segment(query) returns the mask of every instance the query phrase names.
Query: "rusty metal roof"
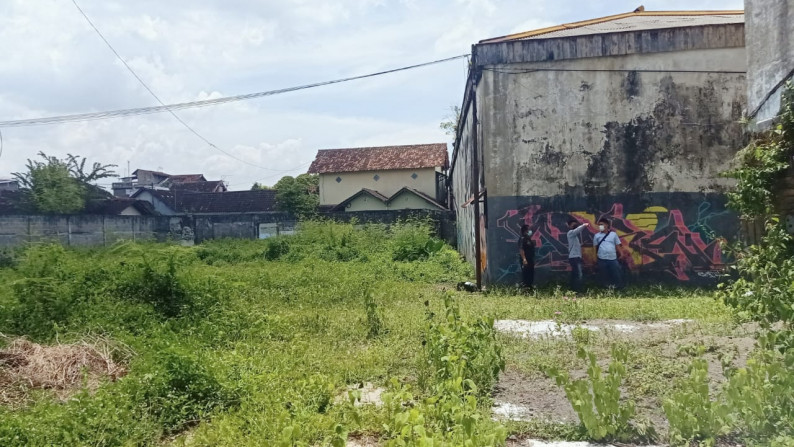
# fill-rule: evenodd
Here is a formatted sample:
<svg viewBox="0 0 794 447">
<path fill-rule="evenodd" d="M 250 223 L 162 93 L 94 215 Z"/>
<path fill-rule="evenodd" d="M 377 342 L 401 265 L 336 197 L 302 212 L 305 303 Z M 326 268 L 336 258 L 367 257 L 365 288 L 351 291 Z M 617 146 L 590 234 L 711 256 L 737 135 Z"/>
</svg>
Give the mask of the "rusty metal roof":
<svg viewBox="0 0 794 447">
<path fill-rule="evenodd" d="M 314 174 L 366 171 L 376 171 L 402 169 L 415 169 L 440 167 L 444 169 L 448 169 L 447 143 L 429 144 L 341 149 L 329 149 L 319 150 L 308 171 Z"/>
<path fill-rule="evenodd" d="M 738 10 L 716 11 L 639 11 L 609 16 L 529 31 L 480 41 L 481 44 L 506 42 L 520 40 L 539 39 L 582 36 L 598 34 L 671 28 L 744 23 L 744 11 Z"/>
</svg>

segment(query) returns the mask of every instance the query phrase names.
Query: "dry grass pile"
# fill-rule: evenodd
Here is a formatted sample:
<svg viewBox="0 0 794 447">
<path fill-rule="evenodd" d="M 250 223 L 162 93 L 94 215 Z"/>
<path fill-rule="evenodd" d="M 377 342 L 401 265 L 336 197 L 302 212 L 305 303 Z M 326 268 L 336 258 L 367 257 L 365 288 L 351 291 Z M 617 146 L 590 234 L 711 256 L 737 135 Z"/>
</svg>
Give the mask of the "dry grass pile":
<svg viewBox="0 0 794 447">
<path fill-rule="evenodd" d="M 5 349 L 0 349 L 0 404 L 14 406 L 25 402 L 30 391 L 40 389 L 53 391 L 62 400 L 84 387 L 93 391 L 104 381 L 114 381 L 126 374 L 126 368 L 121 364 L 133 354 L 129 348 L 115 345 L 104 339 L 86 340 L 78 343 L 47 346 L 41 345 L 22 338 L 18 338 L 10 342 Z"/>
</svg>

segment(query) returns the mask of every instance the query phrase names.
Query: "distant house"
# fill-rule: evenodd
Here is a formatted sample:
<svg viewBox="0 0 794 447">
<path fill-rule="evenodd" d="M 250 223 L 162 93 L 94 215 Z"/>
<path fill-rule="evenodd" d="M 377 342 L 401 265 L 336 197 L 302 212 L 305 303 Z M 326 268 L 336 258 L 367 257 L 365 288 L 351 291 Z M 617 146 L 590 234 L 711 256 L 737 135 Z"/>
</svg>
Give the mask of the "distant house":
<svg viewBox="0 0 794 447">
<path fill-rule="evenodd" d="M 113 215 L 136 216 L 143 216 L 158 215 L 151 203 L 141 200 L 129 198 L 109 198 L 111 199 L 89 201 L 85 206 L 84 214 L 97 215 Z"/>
<path fill-rule="evenodd" d="M 352 211 L 398 209 L 446 209 L 446 171 L 449 166 L 446 143 L 433 144 L 319 150 L 308 172 L 319 175 L 320 206 L 326 209 Z"/>
<path fill-rule="evenodd" d="M 0 179 L 0 191 L 17 191 L 19 188 L 19 184 L 17 180 L 13 179 Z"/>
<path fill-rule="evenodd" d="M 162 190 L 146 188 L 141 188 L 133 194 L 132 198 L 150 203 L 155 211 L 163 215 L 194 214 L 234 214 L 275 212 L 275 190 L 269 190 L 211 192 L 196 192 L 172 190 Z"/>
<path fill-rule="evenodd" d="M 212 181 L 208 181 L 203 174 L 187 174 L 173 175 L 158 171 L 153 171 L 138 169 L 132 173 L 130 177 L 121 178 L 119 182 L 112 183 L 113 195 L 117 197 L 126 197 L 131 196 L 140 188 L 145 188 L 162 190 L 175 189 L 191 192 L 222 192 L 226 191 L 226 187 L 222 180 Z"/>
</svg>

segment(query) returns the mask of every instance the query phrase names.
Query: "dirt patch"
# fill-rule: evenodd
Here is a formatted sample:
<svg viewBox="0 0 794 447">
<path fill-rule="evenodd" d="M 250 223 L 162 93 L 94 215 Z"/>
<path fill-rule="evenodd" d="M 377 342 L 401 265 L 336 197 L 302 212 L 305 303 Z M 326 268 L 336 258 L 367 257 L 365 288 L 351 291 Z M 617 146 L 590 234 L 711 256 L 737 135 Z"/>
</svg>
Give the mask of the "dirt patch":
<svg viewBox="0 0 794 447">
<path fill-rule="evenodd" d="M 577 328 L 598 332 L 625 334 L 633 336 L 647 336 L 669 331 L 676 327 L 692 323 L 692 320 L 677 319 L 650 323 L 625 320 L 591 320 L 577 324 L 562 323 L 552 320 L 533 321 L 525 320 L 497 320 L 494 324 L 495 329 L 500 332 L 524 338 L 557 337 L 569 336 Z"/>
<path fill-rule="evenodd" d="M 0 350 L 0 405 L 15 406 L 24 403 L 30 390 L 38 389 L 53 390 L 60 399 L 66 399 L 84 386 L 93 391 L 104 381 L 114 381 L 126 374 L 126 369 L 112 359 L 113 352 L 119 349 L 103 340 L 73 344 L 62 344 L 51 346 L 46 346 L 31 342 L 25 339 L 16 339 L 11 342 L 7 348 Z"/>
<path fill-rule="evenodd" d="M 509 370 L 504 372 L 494 390 L 494 406 L 493 411 L 495 419 L 526 421 L 534 419 L 545 419 L 557 422 L 569 422 L 578 423 L 578 418 L 566 397 L 564 390 L 557 386 L 554 380 L 544 377 L 528 378 L 515 371 Z"/>
<path fill-rule="evenodd" d="M 338 405 L 349 401 L 349 391 L 358 391 L 360 394 L 360 399 L 356 401 L 355 406 L 370 405 L 381 406 L 383 402 L 381 398 L 382 394 L 385 390 L 384 388 L 376 386 L 369 382 L 349 385 L 344 392 L 340 394 L 336 397 L 334 402 Z"/>
<path fill-rule="evenodd" d="M 346 447 L 377 447 L 380 445 L 375 437 L 365 436 L 355 437 L 351 436 L 346 443 Z"/>
</svg>

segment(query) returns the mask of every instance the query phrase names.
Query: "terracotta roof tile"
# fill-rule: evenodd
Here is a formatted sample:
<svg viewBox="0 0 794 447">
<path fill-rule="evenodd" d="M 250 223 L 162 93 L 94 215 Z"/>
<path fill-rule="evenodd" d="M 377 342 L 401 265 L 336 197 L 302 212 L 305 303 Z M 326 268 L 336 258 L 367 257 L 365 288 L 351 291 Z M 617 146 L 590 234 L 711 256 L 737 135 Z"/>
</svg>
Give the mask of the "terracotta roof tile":
<svg viewBox="0 0 794 447">
<path fill-rule="evenodd" d="M 308 171 L 315 174 L 345 172 L 368 171 L 402 169 L 416 169 L 440 167 L 444 169 L 448 169 L 447 143 L 428 144 L 340 149 L 331 149 L 319 150 Z"/>
</svg>

